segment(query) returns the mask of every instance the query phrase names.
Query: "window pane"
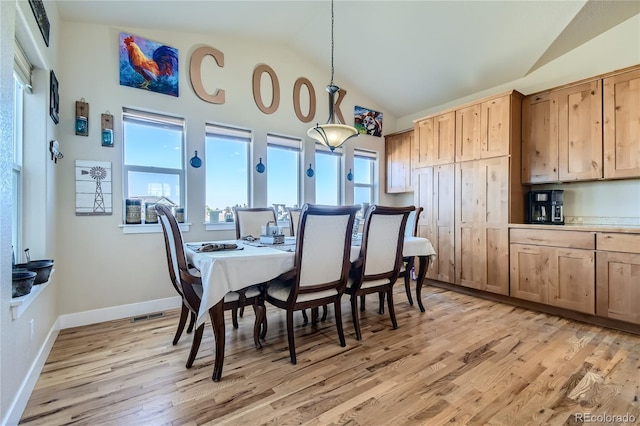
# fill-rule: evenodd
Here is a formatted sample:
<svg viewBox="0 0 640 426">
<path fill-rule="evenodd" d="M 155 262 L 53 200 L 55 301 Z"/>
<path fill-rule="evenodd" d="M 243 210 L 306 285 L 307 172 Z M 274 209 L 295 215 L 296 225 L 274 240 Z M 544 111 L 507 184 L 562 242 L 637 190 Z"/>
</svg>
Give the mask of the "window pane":
<svg viewBox="0 0 640 426">
<path fill-rule="evenodd" d="M 137 121 L 130 121 L 124 120 L 124 135 L 126 142 L 124 148 L 124 161 L 126 165 L 134 165 L 152 167 L 182 169 L 182 130 L 167 126 L 166 127 L 156 124 L 142 124 Z"/>
<path fill-rule="evenodd" d="M 322 152 L 316 152 L 315 159 L 316 157 L 316 203 L 327 205 L 340 205 L 339 186 L 340 156 Z"/>
<path fill-rule="evenodd" d="M 299 204 L 299 157 L 300 150 L 288 149 L 272 145 L 268 145 L 267 150 L 268 163 L 267 172 L 267 197 L 268 205 L 279 204 L 284 204 L 287 206 L 293 206 Z"/>
<path fill-rule="evenodd" d="M 249 142 L 215 135 L 208 135 L 206 139 L 206 206 L 210 209 L 223 210 L 237 205 L 248 206 L 248 197 L 249 179 L 248 166 Z"/>
<path fill-rule="evenodd" d="M 128 198 L 157 197 L 165 197 L 172 201 L 177 202 L 181 199 L 180 194 L 180 178 L 179 174 L 174 174 L 158 173 L 129 171 L 128 174 Z"/>
<path fill-rule="evenodd" d="M 372 196 L 372 192 L 370 187 L 354 187 L 354 204 L 361 204 L 366 203 L 373 204 Z"/>
<path fill-rule="evenodd" d="M 354 183 L 368 184 L 372 184 L 372 172 L 373 160 L 365 158 L 358 157 L 354 157 Z"/>
</svg>

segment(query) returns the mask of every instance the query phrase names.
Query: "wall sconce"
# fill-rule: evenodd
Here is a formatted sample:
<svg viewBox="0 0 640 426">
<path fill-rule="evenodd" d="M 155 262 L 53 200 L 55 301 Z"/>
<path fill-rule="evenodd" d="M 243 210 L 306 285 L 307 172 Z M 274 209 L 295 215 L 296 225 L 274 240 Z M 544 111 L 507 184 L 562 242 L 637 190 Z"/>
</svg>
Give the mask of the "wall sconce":
<svg viewBox="0 0 640 426">
<path fill-rule="evenodd" d="M 102 145 L 104 147 L 114 147 L 113 132 L 113 116 L 108 112 L 101 114 L 101 125 L 102 129 L 101 133 Z"/>
<path fill-rule="evenodd" d="M 76 101 L 75 126 L 75 135 L 88 136 L 88 129 L 89 105 L 83 97 L 80 101 Z"/>
<path fill-rule="evenodd" d="M 202 161 L 198 156 L 197 149 L 195 152 L 194 158 L 193 156 L 190 160 L 190 165 L 195 168 L 197 168 L 201 167 L 202 163 Z"/>
<path fill-rule="evenodd" d="M 352 169 L 349 169 L 349 171 L 347 175 L 347 180 L 349 181 L 353 181 L 354 175 L 353 177 Z"/>
<path fill-rule="evenodd" d="M 264 172 L 266 169 L 265 165 L 262 163 L 262 159 L 260 156 L 259 161 L 259 163 L 257 164 L 255 168 L 258 173 L 264 173 Z"/>
<path fill-rule="evenodd" d="M 58 159 L 62 159 L 64 155 L 60 152 L 59 148 L 59 144 L 57 140 L 51 140 L 49 149 L 51 154 L 51 160 L 53 160 L 56 164 Z"/>
<path fill-rule="evenodd" d="M 306 175 L 309 177 L 313 177 L 314 175 L 314 171 L 311 164 L 310 162 L 309 167 L 306 171 Z"/>
</svg>

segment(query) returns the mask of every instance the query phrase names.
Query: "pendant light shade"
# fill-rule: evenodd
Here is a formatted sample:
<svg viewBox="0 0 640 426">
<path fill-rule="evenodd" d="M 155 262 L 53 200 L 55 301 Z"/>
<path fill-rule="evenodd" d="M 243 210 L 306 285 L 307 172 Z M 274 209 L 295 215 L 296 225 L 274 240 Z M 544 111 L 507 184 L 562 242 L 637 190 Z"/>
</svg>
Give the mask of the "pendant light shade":
<svg viewBox="0 0 640 426">
<path fill-rule="evenodd" d="M 308 136 L 327 146 L 331 151 L 345 143 L 349 139 L 358 135 L 358 131 L 353 127 L 341 123 L 334 113 L 335 95 L 339 90 L 338 86 L 334 85 L 333 81 L 334 71 L 333 57 L 334 47 L 334 34 L 333 27 L 334 21 L 333 0 L 331 2 L 331 83 L 325 88 L 329 94 L 329 117 L 326 124 L 317 124 L 306 132 Z"/>
</svg>

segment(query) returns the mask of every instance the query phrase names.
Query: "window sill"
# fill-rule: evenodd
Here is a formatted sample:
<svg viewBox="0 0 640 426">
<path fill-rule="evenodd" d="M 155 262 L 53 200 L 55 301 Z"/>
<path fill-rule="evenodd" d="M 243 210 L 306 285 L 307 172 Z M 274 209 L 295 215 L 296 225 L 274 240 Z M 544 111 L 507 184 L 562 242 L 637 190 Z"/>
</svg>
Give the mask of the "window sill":
<svg viewBox="0 0 640 426">
<path fill-rule="evenodd" d="M 162 228 L 160 224 L 139 224 L 131 225 L 123 224 L 118 226 L 123 229 L 123 234 L 130 234 L 153 233 L 163 233 Z M 179 227 L 182 232 L 188 232 L 192 223 L 180 223 Z"/>
<path fill-rule="evenodd" d="M 205 227 L 205 231 L 216 231 L 231 230 L 235 230 L 235 222 L 222 222 L 216 223 L 206 222 L 204 223 Z"/>
<path fill-rule="evenodd" d="M 12 320 L 18 319 L 27 309 L 30 305 L 43 290 L 49 285 L 51 281 L 51 277 L 56 269 L 52 269 L 50 276 L 48 281 L 38 285 L 34 285 L 29 293 L 23 296 L 12 298 L 10 304 L 11 316 Z"/>
</svg>

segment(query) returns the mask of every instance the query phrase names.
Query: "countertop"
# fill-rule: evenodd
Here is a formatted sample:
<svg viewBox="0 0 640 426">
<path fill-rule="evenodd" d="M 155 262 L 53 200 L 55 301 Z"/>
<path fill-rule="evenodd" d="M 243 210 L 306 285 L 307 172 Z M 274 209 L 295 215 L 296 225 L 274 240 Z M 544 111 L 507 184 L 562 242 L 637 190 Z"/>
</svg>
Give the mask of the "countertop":
<svg viewBox="0 0 640 426">
<path fill-rule="evenodd" d="M 554 225 L 532 224 L 518 224 L 510 223 L 508 228 L 533 229 L 558 230 L 585 231 L 588 232 L 606 232 L 627 233 L 640 234 L 640 225 L 626 225 L 604 224 L 576 224 Z"/>
</svg>

